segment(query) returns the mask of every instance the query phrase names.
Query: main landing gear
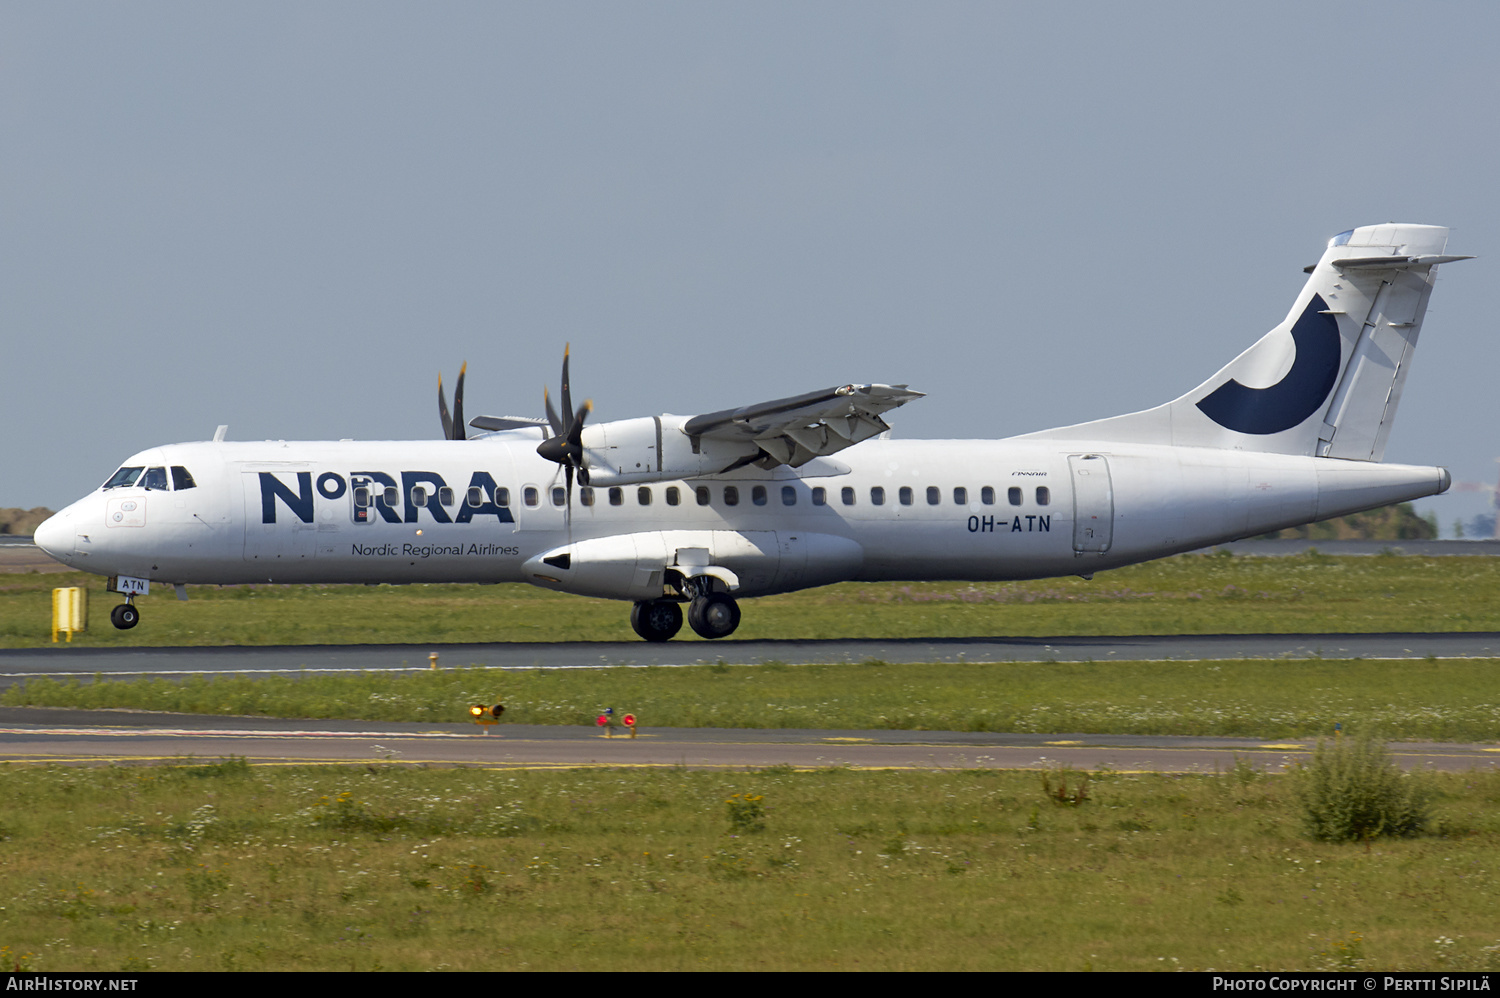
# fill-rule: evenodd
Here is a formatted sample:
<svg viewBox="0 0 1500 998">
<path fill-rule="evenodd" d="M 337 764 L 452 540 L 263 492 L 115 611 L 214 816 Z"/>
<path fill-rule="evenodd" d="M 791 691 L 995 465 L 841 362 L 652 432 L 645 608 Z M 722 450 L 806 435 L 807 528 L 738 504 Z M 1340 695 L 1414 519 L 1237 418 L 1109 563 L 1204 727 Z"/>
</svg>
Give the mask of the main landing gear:
<svg viewBox="0 0 1500 998">
<path fill-rule="evenodd" d="M 630 618 L 632 627 L 642 639 L 653 642 L 663 642 L 669 640 L 677 634 L 683 622 L 683 614 L 678 603 L 664 600 L 645 602 L 634 603 Z"/>
<path fill-rule="evenodd" d="M 126 630 L 133 628 L 139 623 L 140 617 L 139 610 L 130 602 L 116 606 L 110 613 L 110 621 L 117 629 Z"/>
<path fill-rule="evenodd" d="M 688 621 L 693 630 L 703 638 L 714 639 L 725 637 L 734 632 L 740 622 L 741 614 L 736 601 L 726 593 L 714 592 L 697 597 L 689 604 Z"/>
<path fill-rule="evenodd" d="M 734 632 L 741 620 L 741 613 L 736 601 L 726 593 L 714 592 L 695 596 L 688 605 L 687 620 L 692 629 L 703 638 L 714 639 L 726 637 Z M 647 641 L 660 642 L 669 640 L 679 632 L 684 618 L 680 603 L 672 600 L 636 602 L 631 613 L 631 625 L 638 635 Z"/>
</svg>

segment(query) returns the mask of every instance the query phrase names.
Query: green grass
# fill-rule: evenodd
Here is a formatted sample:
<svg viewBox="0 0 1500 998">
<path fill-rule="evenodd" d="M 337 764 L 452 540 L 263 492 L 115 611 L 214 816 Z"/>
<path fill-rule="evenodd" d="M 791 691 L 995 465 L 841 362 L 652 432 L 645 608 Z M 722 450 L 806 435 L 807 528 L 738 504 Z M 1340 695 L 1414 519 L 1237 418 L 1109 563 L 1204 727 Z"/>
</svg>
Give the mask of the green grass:
<svg viewBox="0 0 1500 998">
<path fill-rule="evenodd" d="M 511 771 L 251 767 L 235 761 L 170 768 L 9 768 L 0 784 L 6 862 L 0 866 L 0 960 L 42 971 L 237 970 L 892 970 L 1499 969 L 1500 774 L 1436 775 L 1435 826 L 1420 838 L 1344 846 L 1305 838 L 1290 781 L 1241 765 L 1223 775 L 1090 774 L 1086 800 L 1063 806 L 1043 790 L 1042 774 L 977 771 L 928 773 L 776 770 L 738 774 L 659 770 Z M 732 794 L 758 797 L 764 829 L 733 819 Z"/>
<path fill-rule="evenodd" d="M 1500 558 L 1334 557 L 1315 554 L 1287 558 L 1187 555 L 1099 574 L 1090 582 L 1074 577 L 1018 583 L 912 583 L 846 584 L 743 602 L 744 620 L 735 638 L 954 637 L 993 635 L 1244 633 L 1500 630 Z M 628 625 L 628 603 L 551 594 L 528 586 L 282 586 L 190 587 L 190 602 L 177 602 L 167 587 L 140 602 L 144 621 L 132 631 L 117 631 L 108 624 L 108 611 L 119 599 L 103 591 L 103 579 L 80 574 L 0 576 L 0 647 L 30 647 L 50 644 L 50 589 L 78 583 L 90 587 L 91 627 L 73 640 L 84 646 L 132 646 L 637 640 Z M 678 640 L 697 640 L 686 627 Z"/>
<path fill-rule="evenodd" d="M 637 714 L 643 727 L 703 727 L 941 730 L 1013 732 L 1209 735 L 1269 738 L 1328 735 L 1336 725 L 1374 725 L 1391 738 L 1442 741 L 1500 741 L 1500 660 L 1413 661 L 1307 660 L 1285 661 L 932 664 L 730 665 L 566 670 L 451 669 L 402 675 L 382 673 L 109 681 L 29 680 L 0 693 L 3 704 L 127 708 L 193 713 L 464 723 L 469 703 L 505 701 L 504 723 L 589 725 L 603 706 Z"/>
</svg>

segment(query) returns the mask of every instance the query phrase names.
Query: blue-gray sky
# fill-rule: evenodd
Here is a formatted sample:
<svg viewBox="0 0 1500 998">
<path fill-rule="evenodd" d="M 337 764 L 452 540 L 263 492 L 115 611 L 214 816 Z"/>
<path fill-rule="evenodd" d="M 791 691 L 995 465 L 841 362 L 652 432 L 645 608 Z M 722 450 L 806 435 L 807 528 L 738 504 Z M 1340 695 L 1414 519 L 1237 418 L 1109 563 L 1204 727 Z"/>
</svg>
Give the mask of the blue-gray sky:
<svg viewBox="0 0 1500 998">
<path fill-rule="evenodd" d="M 153 444 L 205 438 L 226 422 L 232 439 L 437 437 L 435 378 L 469 360 L 468 413 L 540 414 L 542 383 L 555 385 L 564 342 L 572 341 L 574 394 L 593 397 L 598 419 L 717 409 L 851 381 L 906 382 L 930 395 L 892 417 L 900 437 L 994 437 L 1147 407 L 1188 390 L 1281 319 L 1329 235 L 1387 219 L 1453 226 L 1450 250 L 1482 258 L 1443 268 L 1386 460 L 1450 466 L 1459 481 L 1494 481 L 1496 348 L 1482 295 L 1496 284 L 1500 8 L 1493 4 L 422 3 L 7 3 L 0 4 L 0 295 L 6 435 L 0 506 L 62 505 L 97 485 L 129 453 Z M 1444 522 L 1487 509 L 1488 496 L 1465 492 L 1425 502 Z"/>
</svg>

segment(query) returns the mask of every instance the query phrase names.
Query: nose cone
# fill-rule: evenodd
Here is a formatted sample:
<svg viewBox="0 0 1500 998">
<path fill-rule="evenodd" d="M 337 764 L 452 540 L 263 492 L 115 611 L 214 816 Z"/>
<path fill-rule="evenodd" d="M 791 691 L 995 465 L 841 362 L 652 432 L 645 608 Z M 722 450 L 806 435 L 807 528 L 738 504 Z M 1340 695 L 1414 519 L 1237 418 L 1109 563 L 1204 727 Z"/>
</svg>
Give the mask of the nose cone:
<svg viewBox="0 0 1500 998">
<path fill-rule="evenodd" d="M 37 527 L 34 534 L 34 543 L 47 554 L 57 560 L 66 563 L 73 547 L 73 528 L 70 515 L 66 512 L 53 515 Z"/>
</svg>

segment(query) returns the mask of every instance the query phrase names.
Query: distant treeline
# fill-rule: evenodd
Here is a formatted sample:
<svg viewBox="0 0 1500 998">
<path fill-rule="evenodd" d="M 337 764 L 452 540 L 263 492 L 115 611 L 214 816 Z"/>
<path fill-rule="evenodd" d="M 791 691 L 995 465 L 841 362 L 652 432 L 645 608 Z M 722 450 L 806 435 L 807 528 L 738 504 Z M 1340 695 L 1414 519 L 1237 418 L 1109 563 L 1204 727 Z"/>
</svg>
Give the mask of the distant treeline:
<svg viewBox="0 0 1500 998">
<path fill-rule="evenodd" d="M 1264 535 L 1265 539 L 1356 540 L 1421 540 L 1438 538 L 1438 530 L 1435 513 L 1424 518 L 1416 514 L 1411 503 L 1402 503 L 1362 513 L 1287 529 Z M 54 513 L 49 509 L 38 507 L 32 509 L 0 508 L 0 534 L 32 535 L 38 525 Z"/>
<path fill-rule="evenodd" d="M 0 534 L 5 534 L 29 536 L 33 534 L 36 527 L 53 514 L 52 510 L 42 507 L 37 507 L 29 510 L 17 508 L 0 508 Z"/>
<path fill-rule="evenodd" d="M 1435 512 L 1423 517 L 1416 514 L 1411 503 L 1401 503 L 1365 512 L 1300 526 L 1262 535 L 1264 539 L 1351 540 L 1419 540 L 1436 539 L 1439 533 Z"/>
</svg>

